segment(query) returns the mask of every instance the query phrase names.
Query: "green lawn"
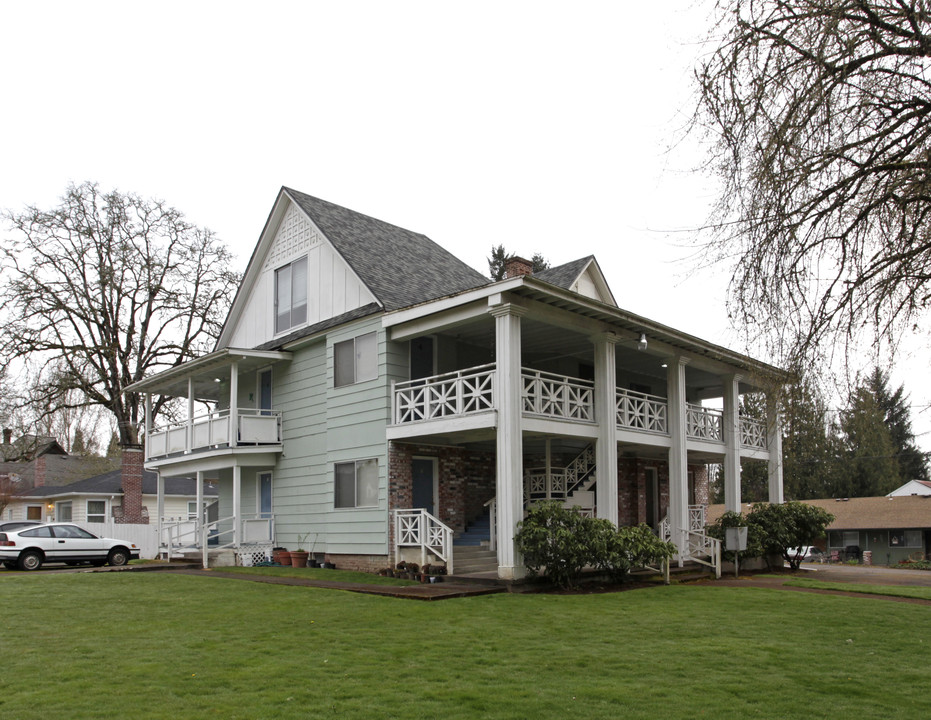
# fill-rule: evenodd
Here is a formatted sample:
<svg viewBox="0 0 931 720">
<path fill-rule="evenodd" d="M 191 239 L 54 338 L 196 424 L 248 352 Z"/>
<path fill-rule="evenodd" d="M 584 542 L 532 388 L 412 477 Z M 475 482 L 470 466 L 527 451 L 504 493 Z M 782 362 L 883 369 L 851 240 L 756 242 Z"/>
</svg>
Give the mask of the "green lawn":
<svg viewBox="0 0 931 720">
<path fill-rule="evenodd" d="M 37 718 L 538 718 L 915 718 L 931 716 L 931 698 L 926 682 L 929 608 L 885 601 L 744 588 L 671 586 L 600 595 L 495 595 L 428 603 L 329 590 L 152 573 L 0 574 L 3 612 L 0 629 L 5 658 L 0 690 L 0 717 L 9 720 Z"/>
<path fill-rule="evenodd" d="M 835 582 L 821 581 L 804 578 L 788 580 L 783 584 L 788 586 L 880 595 L 931 600 L 931 587 L 923 586 L 913 586 L 883 585 L 847 582 Z"/>
</svg>

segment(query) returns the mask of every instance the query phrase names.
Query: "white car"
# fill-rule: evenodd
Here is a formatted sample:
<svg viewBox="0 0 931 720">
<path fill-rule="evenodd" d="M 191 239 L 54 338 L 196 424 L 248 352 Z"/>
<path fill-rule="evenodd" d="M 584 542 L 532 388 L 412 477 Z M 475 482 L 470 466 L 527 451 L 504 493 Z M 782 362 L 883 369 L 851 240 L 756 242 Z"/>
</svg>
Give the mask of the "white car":
<svg viewBox="0 0 931 720">
<path fill-rule="evenodd" d="M 50 523 L 21 528 L 0 533 L 0 559 L 7 569 L 37 570 L 45 563 L 63 563 L 74 565 L 85 562 L 97 565 L 108 563 L 112 566 L 124 565 L 131 559 L 139 559 L 139 547 L 127 541 L 110 538 L 99 537 L 76 525 L 64 523 Z"/>
<path fill-rule="evenodd" d="M 799 548 L 791 548 L 788 553 L 793 556 L 800 556 L 800 562 L 823 562 L 824 554 L 822 550 L 815 546 L 803 546 Z"/>
</svg>

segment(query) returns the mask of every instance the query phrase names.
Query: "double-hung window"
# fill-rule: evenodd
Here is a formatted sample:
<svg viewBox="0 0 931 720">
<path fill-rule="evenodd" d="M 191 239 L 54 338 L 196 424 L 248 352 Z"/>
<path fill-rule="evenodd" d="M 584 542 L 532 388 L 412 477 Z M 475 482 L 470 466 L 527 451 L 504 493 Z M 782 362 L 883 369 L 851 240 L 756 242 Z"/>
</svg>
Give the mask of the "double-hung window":
<svg viewBox="0 0 931 720">
<path fill-rule="evenodd" d="M 104 523 L 106 520 L 106 500 L 88 500 L 86 507 L 86 521 L 89 523 Z"/>
<path fill-rule="evenodd" d="M 367 380 L 375 379 L 377 375 L 377 342 L 376 333 L 372 332 L 334 345 L 334 386 L 339 387 Z"/>
<path fill-rule="evenodd" d="M 307 322 L 307 303 L 308 291 L 307 258 L 303 257 L 277 269 L 275 273 L 275 332 L 280 333 Z"/>
<path fill-rule="evenodd" d="M 374 507 L 378 505 L 378 470 L 376 458 L 351 462 L 336 463 L 334 469 L 335 485 L 334 508 L 343 508 Z"/>
</svg>

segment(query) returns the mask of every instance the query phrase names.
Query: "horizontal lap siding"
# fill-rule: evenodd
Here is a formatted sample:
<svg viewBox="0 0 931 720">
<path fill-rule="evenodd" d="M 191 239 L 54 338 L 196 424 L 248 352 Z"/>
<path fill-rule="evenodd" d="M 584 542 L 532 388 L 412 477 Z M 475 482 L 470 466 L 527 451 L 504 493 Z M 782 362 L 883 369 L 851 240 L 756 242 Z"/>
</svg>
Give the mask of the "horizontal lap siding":
<svg viewBox="0 0 931 720">
<path fill-rule="evenodd" d="M 381 327 L 381 318 L 374 318 L 341 328 L 330 334 L 327 340 L 327 369 L 326 438 L 327 455 L 325 483 L 328 503 L 327 536 L 326 551 L 333 554 L 387 554 L 387 464 L 385 432 L 389 411 L 388 381 L 386 377 L 386 333 Z M 379 480 L 378 507 L 369 508 L 333 509 L 334 463 L 368 459 L 377 459 Z M 338 388 L 333 387 L 333 345 L 373 331 L 377 332 L 378 375 L 376 379 Z"/>
</svg>

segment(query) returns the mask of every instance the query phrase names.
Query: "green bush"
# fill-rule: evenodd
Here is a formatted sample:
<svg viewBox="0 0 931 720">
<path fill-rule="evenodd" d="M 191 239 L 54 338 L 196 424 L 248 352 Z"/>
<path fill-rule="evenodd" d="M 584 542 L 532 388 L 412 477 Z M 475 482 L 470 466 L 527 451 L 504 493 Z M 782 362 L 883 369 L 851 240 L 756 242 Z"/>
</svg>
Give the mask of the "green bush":
<svg viewBox="0 0 931 720">
<path fill-rule="evenodd" d="M 617 528 L 607 519 L 584 518 L 577 508 L 564 508 L 557 502 L 536 505 L 519 525 L 515 540 L 529 571 L 535 575 L 542 571 L 550 581 L 562 588 L 571 588 L 578 583 L 584 567 L 591 566 L 603 571 L 616 581 L 622 581 L 632 568 L 653 565 L 671 557 L 676 550 L 672 544 L 659 539 L 647 525 Z"/>
<path fill-rule="evenodd" d="M 515 536 L 517 547 L 523 556 L 525 565 L 533 576 L 545 570 L 545 576 L 561 588 L 570 588 L 577 584 L 583 569 L 591 560 L 591 535 L 592 527 L 581 514 L 577 507 L 566 509 L 556 502 L 546 502 L 534 506 L 523 521 L 518 524 L 518 531 Z"/>
<path fill-rule="evenodd" d="M 715 523 L 708 526 L 706 530 L 709 535 L 725 542 L 725 528 L 745 525 L 748 529 L 748 542 L 743 557 L 766 557 L 779 554 L 794 570 L 798 568 L 802 559 L 799 548 L 813 544 L 816 539 L 824 536 L 826 528 L 835 517 L 821 508 L 795 501 L 783 504 L 756 503 L 746 516 L 733 512 L 727 512 Z M 733 562 L 734 552 L 723 552 L 724 559 Z"/>
</svg>

